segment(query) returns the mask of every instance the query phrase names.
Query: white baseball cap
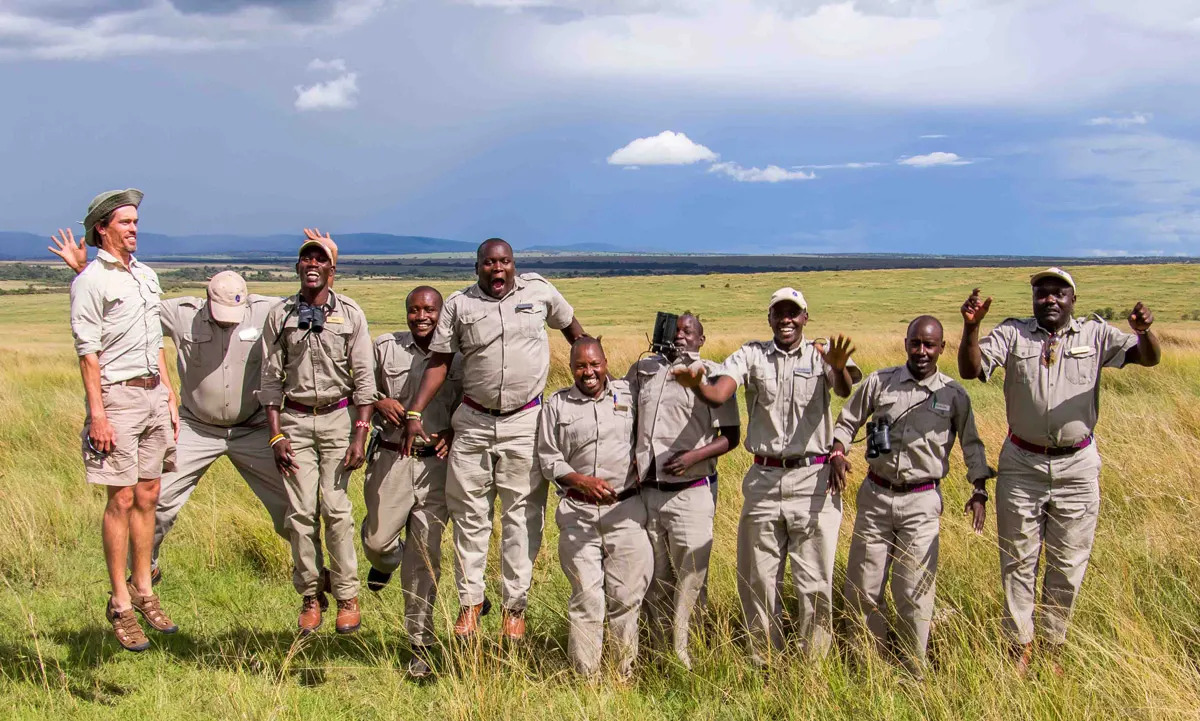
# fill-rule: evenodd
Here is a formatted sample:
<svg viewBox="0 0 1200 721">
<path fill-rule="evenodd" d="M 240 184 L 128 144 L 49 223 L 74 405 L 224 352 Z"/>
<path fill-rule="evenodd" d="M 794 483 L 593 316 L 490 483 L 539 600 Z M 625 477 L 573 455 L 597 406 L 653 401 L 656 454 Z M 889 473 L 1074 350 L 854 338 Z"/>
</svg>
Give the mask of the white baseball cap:
<svg viewBox="0 0 1200 721">
<path fill-rule="evenodd" d="M 1064 281 L 1074 290 L 1076 290 L 1076 285 L 1071 275 L 1064 270 L 1058 267 L 1051 267 L 1031 275 L 1031 286 L 1037 284 L 1039 280 L 1046 278 L 1056 278 Z"/>
<path fill-rule="evenodd" d="M 807 303 L 802 293 L 798 290 L 791 287 L 784 287 L 774 292 L 771 297 L 768 306 L 768 310 L 778 303 L 786 301 L 796 303 L 802 311 L 807 311 Z"/>
<path fill-rule="evenodd" d="M 215 321 L 226 323 L 240 323 L 244 318 L 249 301 L 247 287 L 244 279 L 236 272 L 230 270 L 218 273 L 210 281 L 208 285 L 209 313 Z"/>
</svg>

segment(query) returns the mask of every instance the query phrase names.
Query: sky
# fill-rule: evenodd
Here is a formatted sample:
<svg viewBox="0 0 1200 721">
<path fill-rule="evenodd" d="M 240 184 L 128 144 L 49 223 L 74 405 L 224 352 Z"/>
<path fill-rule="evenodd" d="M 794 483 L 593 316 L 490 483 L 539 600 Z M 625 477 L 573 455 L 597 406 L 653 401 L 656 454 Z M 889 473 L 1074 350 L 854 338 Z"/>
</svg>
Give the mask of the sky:
<svg viewBox="0 0 1200 721">
<path fill-rule="evenodd" d="M 312 225 L 334 233 L 385 232 L 473 241 L 500 235 L 520 246 L 604 243 L 634 249 L 688 252 L 1117 255 L 1200 255 L 1200 0 L 386 0 L 0 0 L 0 229 L 47 234 L 81 220 L 92 196 L 111 187 L 144 189 L 141 230 L 169 234 L 293 232 Z"/>
</svg>

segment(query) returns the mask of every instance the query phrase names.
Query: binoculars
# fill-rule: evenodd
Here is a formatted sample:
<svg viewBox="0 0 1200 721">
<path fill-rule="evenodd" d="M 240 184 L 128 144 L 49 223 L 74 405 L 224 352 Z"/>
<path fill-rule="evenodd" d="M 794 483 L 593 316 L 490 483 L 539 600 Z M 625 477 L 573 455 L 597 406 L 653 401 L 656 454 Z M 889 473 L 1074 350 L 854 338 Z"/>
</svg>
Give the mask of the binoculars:
<svg viewBox="0 0 1200 721">
<path fill-rule="evenodd" d="M 875 458 L 881 455 L 885 455 L 891 453 L 890 434 L 891 422 L 886 418 L 881 418 L 873 422 L 869 421 L 866 425 L 866 441 L 867 445 L 866 458 Z"/>
<path fill-rule="evenodd" d="M 318 306 L 314 306 L 301 300 L 297 307 L 297 325 L 299 329 L 318 333 L 322 332 L 325 322 L 325 316 L 324 309 Z"/>
</svg>

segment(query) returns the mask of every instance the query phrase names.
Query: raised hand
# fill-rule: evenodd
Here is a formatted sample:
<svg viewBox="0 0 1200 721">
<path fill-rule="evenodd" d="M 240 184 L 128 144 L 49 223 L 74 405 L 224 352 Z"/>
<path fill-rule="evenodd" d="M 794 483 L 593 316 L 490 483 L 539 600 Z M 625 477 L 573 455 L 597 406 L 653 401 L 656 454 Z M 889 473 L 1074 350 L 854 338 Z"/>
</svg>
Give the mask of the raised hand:
<svg viewBox="0 0 1200 721">
<path fill-rule="evenodd" d="M 965 325 L 978 325 L 986 315 L 992 302 L 992 296 L 981 300 L 979 288 L 975 288 L 972 293 L 964 303 L 961 308 L 961 312 Z"/>
<path fill-rule="evenodd" d="M 816 350 L 828 366 L 835 372 L 839 372 L 845 369 L 848 361 L 855 351 L 850 338 L 839 334 L 828 345 L 816 344 Z"/>
<path fill-rule="evenodd" d="M 672 367 L 671 372 L 677 382 L 681 385 L 685 387 L 694 389 L 700 386 L 706 373 L 706 369 L 702 363 L 697 362 L 690 365 Z"/>
<path fill-rule="evenodd" d="M 1147 331 L 1154 321 L 1154 316 L 1149 308 L 1139 301 L 1134 306 L 1128 318 L 1128 322 L 1133 330 L 1140 333 Z"/>
<path fill-rule="evenodd" d="M 316 228 L 305 228 L 304 231 L 306 240 L 325 241 L 332 241 L 330 234 L 326 233 L 322 235 L 320 230 Z"/>
<path fill-rule="evenodd" d="M 86 236 L 81 236 L 77 242 L 72 231 L 68 229 L 59 229 L 57 236 L 51 235 L 52 246 L 48 246 L 48 250 L 59 257 L 73 270 L 77 273 L 81 272 L 87 263 L 87 249 L 84 243 Z"/>
</svg>

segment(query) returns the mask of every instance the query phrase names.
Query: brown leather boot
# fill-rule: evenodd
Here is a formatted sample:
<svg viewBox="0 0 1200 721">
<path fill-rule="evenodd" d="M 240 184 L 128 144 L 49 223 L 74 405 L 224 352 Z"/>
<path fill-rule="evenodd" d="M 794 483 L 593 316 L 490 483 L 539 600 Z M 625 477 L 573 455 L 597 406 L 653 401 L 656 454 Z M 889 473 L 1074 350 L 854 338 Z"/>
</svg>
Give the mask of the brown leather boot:
<svg viewBox="0 0 1200 721">
<path fill-rule="evenodd" d="M 1023 679 L 1027 677 L 1033 660 L 1033 643 L 1014 646 L 1013 653 L 1015 669 L 1019 677 Z"/>
<path fill-rule="evenodd" d="M 118 612 L 113 609 L 111 597 L 107 606 L 105 615 L 112 625 L 115 637 L 120 645 L 126 650 L 136 652 L 144 651 L 149 648 L 150 643 L 139 624 L 133 609 L 131 608 Z"/>
<path fill-rule="evenodd" d="M 163 634 L 173 634 L 179 630 L 177 625 L 166 615 L 161 606 L 159 597 L 155 594 L 140 596 L 133 584 L 127 584 L 133 608 L 144 617 L 151 627 Z"/>
<path fill-rule="evenodd" d="M 482 603 L 471 606 L 462 606 L 453 629 L 454 636 L 462 638 L 469 637 L 475 634 L 479 627 L 480 618 L 488 614 L 492 606 L 486 596 Z"/>
<path fill-rule="evenodd" d="M 322 622 L 322 610 L 317 595 L 303 596 L 301 609 L 298 620 L 298 627 L 301 634 L 306 635 L 316 631 L 320 626 Z"/>
<path fill-rule="evenodd" d="M 353 633 L 358 630 L 361 624 L 361 614 L 357 597 L 344 600 L 337 600 L 336 632 L 340 634 L 348 634 Z"/>
<path fill-rule="evenodd" d="M 501 641 L 519 641 L 523 639 L 526 631 L 526 624 L 523 611 L 516 611 L 505 609 L 502 616 L 501 631 Z"/>
</svg>

